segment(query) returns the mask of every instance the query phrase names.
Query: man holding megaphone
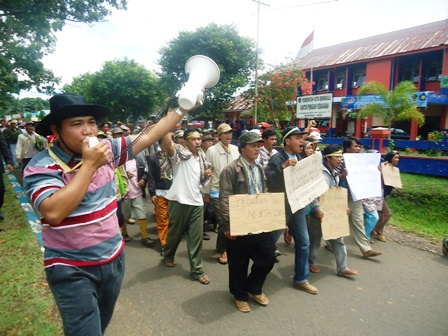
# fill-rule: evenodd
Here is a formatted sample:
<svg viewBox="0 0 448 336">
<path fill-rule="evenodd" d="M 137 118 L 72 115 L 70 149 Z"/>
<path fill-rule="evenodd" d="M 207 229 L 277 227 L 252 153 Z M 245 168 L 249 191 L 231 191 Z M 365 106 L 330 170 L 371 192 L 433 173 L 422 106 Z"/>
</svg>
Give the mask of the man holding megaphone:
<svg viewBox="0 0 448 336">
<path fill-rule="evenodd" d="M 50 98 L 50 113 L 37 125 L 36 132 L 43 136 L 54 135 L 58 138 L 51 147 L 38 153 L 30 162 L 24 172 L 24 190 L 33 205 L 41 213 L 42 233 L 45 248 L 44 259 L 47 280 L 60 311 L 65 335 L 102 335 L 111 319 L 116 301 L 119 294 L 125 270 L 123 250 L 124 244 L 116 214 L 117 208 L 115 193 L 114 169 L 132 158 L 138 153 L 165 135 L 178 123 L 189 110 L 181 107 L 164 117 L 150 129 L 145 129 L 141 134 L 113 139 L 103 139 L 95 145 L 89 139 L 96 138 L 98 132 L 97 123 L 98 119 L 109 115 L 110 111 L 108 107 L 88 104 L 85 98 L 77 94 L 65 93 Z M 202 104 L 201 100 L 190 107 L 194 108 Z"/>
</svg>

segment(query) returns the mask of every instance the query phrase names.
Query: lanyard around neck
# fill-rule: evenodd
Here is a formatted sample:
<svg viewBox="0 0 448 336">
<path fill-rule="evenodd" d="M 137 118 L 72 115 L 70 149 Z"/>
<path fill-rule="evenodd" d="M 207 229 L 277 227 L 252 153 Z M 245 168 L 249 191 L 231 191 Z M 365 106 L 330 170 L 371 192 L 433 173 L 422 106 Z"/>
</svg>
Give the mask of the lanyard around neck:
<svg viewBox="0 0 448 336">
<path fill-rule="evenodd" d="M 50 155 L 56 162 L 66 173 L 75 171 L 78 168 L 83 164 L 83 160 L 82 160 L 72 168 L 71 168 L 65 163 L 53 152 L 51 148 L 48 148 L 49 153 Z"/>
<path fill-rule="evenodd" d="M 253 175 L 252 173 L 250 170 L 250 169 L 246 163 L 243 159 L 241 160 L 246 171 L 254 186 L 254 187 L 256 194 L 258 194 L 260 193 L 259 188 L 259 172 L 256 164 L 254 164 Z"/>
</svg>

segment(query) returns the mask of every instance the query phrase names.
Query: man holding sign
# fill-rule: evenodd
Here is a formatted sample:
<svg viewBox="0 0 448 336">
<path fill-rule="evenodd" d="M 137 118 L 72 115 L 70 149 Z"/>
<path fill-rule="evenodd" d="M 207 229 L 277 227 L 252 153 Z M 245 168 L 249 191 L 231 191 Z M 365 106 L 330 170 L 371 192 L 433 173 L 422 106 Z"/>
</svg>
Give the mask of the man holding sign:
<svg viewBox="0 0 448 336">
<path fill-rule="evenodd" d="M 230 235 L 229 196 L 239 194 L 248 194 L 252 195 L 266 192 L 266 179 L 262 168 L 257 161 L 260 150 L 260 142 L 264 142 L 254 132 L 245 132 L 239 139 L 239 151 L 241 156 L 226 166 L 220 174 L 219 187 L 219 195 L 221 215 L 221 225 L 227 237 L 227 250 L 229 273 L 229 289 L 234 298 L 235 304 L 238 310 L 245 313 L 250 311 L 248 300 L 250 294 L 261 306 L 266 306 L 269 302 L 262 289 L 265 279 L 273 267 L 275 261 L 274 248 L 274 240 L 272 232 L 265 232 L 235 237 Z M 253 265 L 248 276 L 249 260 L 253 260 Z"/>
<path fill-rule="evenodd" d="M 317 294 L 319 290 L 308 282 L 309 274 L 309 238 L 306 220 L 305 208 L 300 209 L 293 213 L 288 201 L 285 202 L 286 210 L 286 223 L 295 241 L 295 263 L 293 287 L 311 294 Z M 284 149 L 271 157 L 265 170 L 269 192 L 286 192 L 285 183 L 283 170 L 288 167 L 296 165 L 300 158 L 299 154 L 303 151 L 303 136 L 308 132 L 302 132 L 298 127 L 288 127 L 282 133 L 284 145 Z"/>
<path fill-rule="evenodd" d="M 323 152 L 324 159 L 323 168 L 323 174 L 328 186 L 333 188 L 338 186 L 339 178 L 335 172 L 335 168 L 341 166 L 342 156 L 342 152 L 338 145 L 328 145 Z M 311 268 L 317 256 L 317 251 L 320 246 L 322 235 L 322 229 L 321 224 L 324 213 L 315 203 L 311 210 L 310 217 L 310 222 L 308 227 L 310 239 L 310 252 L 309 259 Z M 347 267 L 347 252 L 343 237 L 337 235 L 336 238 L 327 240 L 333 248 L 337 266 L 337 275 L 342 276 L 353 276 L 358 274 L 358 272 Z M 349 234 L 348 225 L 347 223 L 347 235 Z M 315 268 L 319 273 L 319 269 L 315 265 Z"/>
<path fill-rule="evenodd" d="M 353 237 L 359 248 L 364 258 L 369 258 L 381 255 L 384 252 L 372 250 L 369 239 L 366 234 L 364 223 L 364 211 L 361 199 L 364 198 L 377 195 L 366 195 L 355 200 L 352 190 L 355 187 L 360 187 L 362 183 L 364 191 L 371 191 L 370 188 L 365 188 L 366 183 L 360 180 L 359 185 L 353 184 L 349 184 L 347 176 L 351 172 L 346 169 L 346 162 L 344 161 L 341 167 L 337 167 L 340 180 L 339 185 L 348 189 L 348 205 L 350 210 L 349 219 L 350 226 L 352 231 Z M 359 139 L 352 137 L 348 137 L 343 143 L 344 154 L 348 153 L 351 154 L 357 154 L 361 152 L 361 143 Z M 364 180 L 369 176 L 368 171 L 362 171 Z M 359 160 L 359 157 L 353 157 L 354 161 Z M 349 158 L 344 155 L 345 161 Z M 356 174 L 352 170 L 351 175 Z"/>
</svg>

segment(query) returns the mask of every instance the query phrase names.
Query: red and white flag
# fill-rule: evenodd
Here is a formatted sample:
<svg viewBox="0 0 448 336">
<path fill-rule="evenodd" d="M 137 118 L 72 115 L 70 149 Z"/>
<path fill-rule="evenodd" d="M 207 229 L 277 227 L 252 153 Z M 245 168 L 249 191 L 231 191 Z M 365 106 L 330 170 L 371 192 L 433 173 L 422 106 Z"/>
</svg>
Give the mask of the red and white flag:
<svg viewBox="0 0 448 336">
<path fill-rule="evenodd" d="M 311 34 L 306 38 L 302 45 L 298 54 L 296 58 L 296 60 L 299 60 L 303 58 L 309 54 L 313 49 L 314 33 L 314 29 Z"/>
</svg>

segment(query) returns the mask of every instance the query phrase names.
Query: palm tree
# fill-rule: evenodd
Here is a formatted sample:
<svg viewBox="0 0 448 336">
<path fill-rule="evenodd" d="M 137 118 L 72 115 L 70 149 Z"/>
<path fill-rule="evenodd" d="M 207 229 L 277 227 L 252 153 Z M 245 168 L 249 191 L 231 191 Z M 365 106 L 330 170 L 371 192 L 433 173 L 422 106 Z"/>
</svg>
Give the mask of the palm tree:
<svg viewBox="0 0 448 336">
<path fill-rule="evenodd" d="M 416 91 L 415 85 L 410 81 L 405 81 L 401 82 L 392 90 L 388 91 L 384 85 L 376 81 L 372 81 L 362 86 L 358 91 L 358 96 L 368 94 L 372 94 L 380 97 L 384 103 L 370 103 L 365 106 L 357 118 L 364 118 L 368 116 L 376 116 L 381 117 L 386 125 L 390 128 L 393 121 L 397 121 L 416 120 L 419 126 L 424 125 L 424 116 L 415 105 L 413 98 L 414 94 Z"/>
</svg>

